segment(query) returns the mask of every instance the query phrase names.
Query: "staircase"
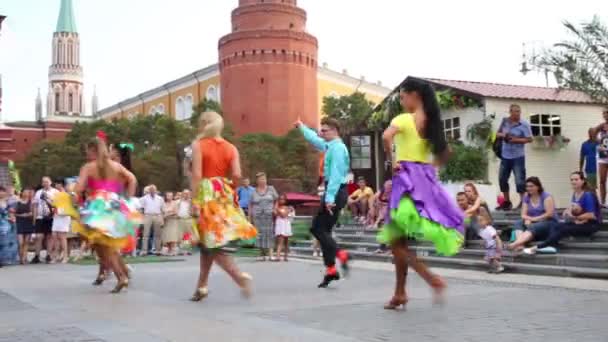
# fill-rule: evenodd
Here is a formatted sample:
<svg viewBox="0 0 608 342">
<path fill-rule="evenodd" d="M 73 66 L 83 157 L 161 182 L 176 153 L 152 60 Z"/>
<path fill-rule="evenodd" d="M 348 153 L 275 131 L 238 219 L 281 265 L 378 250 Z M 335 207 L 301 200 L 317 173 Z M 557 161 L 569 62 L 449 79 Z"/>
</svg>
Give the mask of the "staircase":
<svg viewBox="0 0 608 342">
<path fill-rule="evenodd" d="M 604 224 L 600 231 L 590 238 L 572 238 L 561 240 L 558 254 L 539 254 L 532 256 L 520 254 L 513 254 L 507 250 L 503 254 L 503 263 L 506 272 L 527 274 L 574 277 L 599 278 L 608 279 L 608 224 Z M 374 252 L 378 250 L 379 246 L 376 240 L 377 230 L 365 230 L 365 227 L 347 218 L 342 220 L 342 225 L 334 229 L 336 238 L 340 247 L 349 250 L 354 258 L 358 259 L 383 262 L 392 262 L 392 257 L 390 253 L 378 254 Z M 485 254 L 482 240 L 468 241 L 467 246 L 458 254 L 452 257 L 437 256 L 431 243 L 412 241 L 410 247 L 417 255 L 431 266 L 485 271 L 489 268 L 483 258 Z M 509 241 L 513 222 L 520 217 L 517 212 L 501 213 L 494 213 L 494 227 L 500 231 L 503 241 Z M 307 236 L 292 243 L 291 252 L 294 256 L 312 258 L 312 243 Z M 298 217 L 294 226 L 304 227 L 310 225 L 310 217 Z M 608 216 L 605 212 L 605 222 Z M 300 238 L 302 233 L 296 234 Z"/>
</svg>

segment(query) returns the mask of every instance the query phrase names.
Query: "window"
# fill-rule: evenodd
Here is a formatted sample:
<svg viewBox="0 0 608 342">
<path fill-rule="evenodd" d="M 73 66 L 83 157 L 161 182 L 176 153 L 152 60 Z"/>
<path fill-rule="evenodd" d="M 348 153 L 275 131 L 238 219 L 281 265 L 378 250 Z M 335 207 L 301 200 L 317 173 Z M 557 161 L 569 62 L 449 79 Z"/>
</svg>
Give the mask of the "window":
<svg viewBox="0 0 608 342">
<path fill-rule="evenodd" d="M 329 97 L 331 98 L 338 99 L 340 97 L 338 93 L 334 91 L 332 91 L 329 93 Z"/>
<path fill-rule="evenodd" d="M 55 97 L 55 111 L 56 113 L 60 111 L 60 95 L 58 91 L 59 90 L 56 90 Z"/>
<path fill-rule="evenodd" d="M 156 113 L 154 114 L 165 114 L 165 108 L 164 104 L 159 104 L 157 107 Z"/>
<path fill-rule="evenodd" d="M 184 100 L 184 107 L 183 118 L 184 120 L 189 119 L 191 118 L 193 109 L 193 99 L 192 95 L 188 94 Z"/>
<path fill-rule="evenodd" d="M 154 106 L 152 106 L 149 110 L 148 114 L 150 115 L 154 115 L 157 111 L 156 107 Z"/>
<path fill-rule="evenodd" d="M 460 121 L 459 117 L 453 117 L 455 118 L 451 118 L 443 120 L 444 130 L 445 135 L 447 140 L 451 141 L 455 141 L 460 139 L 461 137 L 460 126 Z"/>
<path fill-rule="evenodd" d="M 207 89 L 206 95 L 206 99 L 209 100 L 211 100 L 219 103 L 218 94 L 217 88 L 213 85 L 210 85 Z"/>
<path fill-rule="evenodd" d="M 69 93 L 68 98 L 68 112 L 71 113 L 73 112 L 73 94 L 71 93 Z"/>
<path fill-rule="evenodd" d="M 354 169 L 370 169 L 372 164 L 371 151 L 371 138 L 368 134 L 363 136 L 351 136 L 351 167 Z"/>
<path fill-rule="evenodd" d="M 176 116 L 176 120 L 180 121 L 184 119 L 185 113 L 184 99 L 182 97 L 178 97 L 177 101 L 176 102 L 176 106 L 175 110 Z"/>
<path fill-rule="evenodd" d="M 561 135 L 561 118 L 559 115 L 543 114 L 534 114 L 530 116 L 530 124 L 533 137 L 534 136 L 548 137 L 557 135 Z"/>
</svg>

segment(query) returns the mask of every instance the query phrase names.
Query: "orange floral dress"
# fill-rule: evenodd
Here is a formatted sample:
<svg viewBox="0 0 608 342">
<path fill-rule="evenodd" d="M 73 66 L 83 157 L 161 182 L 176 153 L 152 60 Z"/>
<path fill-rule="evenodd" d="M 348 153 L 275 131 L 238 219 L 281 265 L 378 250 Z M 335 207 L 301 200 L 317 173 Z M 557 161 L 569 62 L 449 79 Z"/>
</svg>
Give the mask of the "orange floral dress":
<svg viewBox="0 0 608 342">
<path fill-rule="evenodd" d="M 246 240 L 254 240 L 257 235 L 257 230 L 247 219 L 244 213 L 238 204 L 238 199 L 233 187 L 232 181 L 226 177 L 229 173 L 232 162 L 235 157 L 234 146 L 222 138 L 204 138 L 199 141 L 202 157 L 202 178 L 194 202 L 200 209 L 198 222 L 194 231 L 202 245 L 208 248 L 220 248 L 233 241 Z"/>
</svg>

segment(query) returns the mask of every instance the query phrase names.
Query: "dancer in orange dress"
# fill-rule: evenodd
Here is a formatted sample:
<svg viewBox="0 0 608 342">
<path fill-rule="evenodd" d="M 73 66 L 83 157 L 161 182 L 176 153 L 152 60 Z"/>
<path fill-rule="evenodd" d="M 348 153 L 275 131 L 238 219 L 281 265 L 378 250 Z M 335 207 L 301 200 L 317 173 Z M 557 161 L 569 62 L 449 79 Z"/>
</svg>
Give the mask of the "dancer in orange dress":
<svg viewBox="0 0 608 342">
<path fill-rule="evenodd" d="M 214 262 L 227 272 L 242 290 L 242 294 L 246 297 L 251 296 L 251 276 L 245 273 L 240 272 L 233 259 L 222 250 L 227 244 L 241 240 L 253 240 L 257 235 L 257 230 L 248 221 L 238 203 L 233 186 L 241 177 L 241 169 L 239 153 L 236 147 L 221 137 L 224 124 L 221 116 L 215 112 L 206 112 L 201 115 L 199 123 L 199 137 L 192 144 L 192 166 L 191 189 L 196 196 L 194 202 L 196 209 L 199 213 L 199 218 L 195 232 L 198 236 L 201 248 L 200 265 L 200 274 L 196 290 L 191 300 L 198 302 L 208 296 L 208 279 L 211 268 Z"/>
</svg>

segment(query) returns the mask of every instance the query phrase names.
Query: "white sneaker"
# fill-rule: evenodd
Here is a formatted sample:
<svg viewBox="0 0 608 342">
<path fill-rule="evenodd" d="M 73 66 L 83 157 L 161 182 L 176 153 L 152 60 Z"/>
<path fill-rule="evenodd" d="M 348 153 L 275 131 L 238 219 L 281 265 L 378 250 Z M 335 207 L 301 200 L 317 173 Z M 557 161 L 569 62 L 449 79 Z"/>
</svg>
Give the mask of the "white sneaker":
<svg viewBox="0 0 608 342">
<path fill-rule="evenodd" d="M 523 249 L 523 253 L 527 255 L 535 255 L 536 253 L 536 248 L 534 247 L 530 248 L 525 248 Z"/>
</svg>

